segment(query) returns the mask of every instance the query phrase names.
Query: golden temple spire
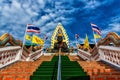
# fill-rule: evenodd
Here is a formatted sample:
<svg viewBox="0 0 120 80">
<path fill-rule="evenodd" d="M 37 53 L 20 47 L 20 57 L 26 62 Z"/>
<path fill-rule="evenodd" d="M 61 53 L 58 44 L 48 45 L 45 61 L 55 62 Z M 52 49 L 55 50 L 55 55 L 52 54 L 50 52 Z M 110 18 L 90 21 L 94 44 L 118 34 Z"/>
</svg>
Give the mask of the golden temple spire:
<svg viewBox="0 0 120 80">
<path fill-rule="evenodd" d="M 56 36 L 63 36 L 64 37 L 63 41 L 65 41 L 68 47 L 69 45 L 69 41 L 68 36 L 64 28 L 61 23 L 58 23 L 57 27 L 55 29 L 51 38 L 51 48 L 54 48 L 54 44 L 56 40 Z"/>
</svg>

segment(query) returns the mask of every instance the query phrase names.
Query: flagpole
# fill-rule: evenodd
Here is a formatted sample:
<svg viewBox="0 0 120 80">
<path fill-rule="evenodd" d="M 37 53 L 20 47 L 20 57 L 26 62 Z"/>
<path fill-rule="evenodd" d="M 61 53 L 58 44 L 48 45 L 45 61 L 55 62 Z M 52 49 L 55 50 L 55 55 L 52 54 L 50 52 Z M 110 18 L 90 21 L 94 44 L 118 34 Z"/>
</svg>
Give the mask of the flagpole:
<svg viewBox="0 0 120 80">
<path fill-rule="evenodd" d="M 27 25 L 26 28 L 24 35 L 23 41 L 22 48 L 20 56 L 20 60 L 21 59 L 23 51 L 25 40 L 27 29 Z"/>
<path fill-rule="evenodd" d="M 46 33 L 44 36 L 44 42 L 43 47 L 45 47 L 45 43 L 48 38 Z"/>
<path fill-rule="evenodd" d="M 75 36 L 76 43 L 76 47 L 77 45 L 77 38 Z"/>
<path fill-rule="evenodd" d="M 44 41 L 43 48 L 45 45 L 46 39 L 46 35 L 44 35 Z"/>
<path fill-rule="evenodd" d="M 42 54 L 44 55 L 46 52 L 44 51 L 45 47 L 44 49 L 45 43 L 45 39 L 44 41 L 43 48 L 41 48 L 43 52 Z"/>
<path fill-rule="evenodd" d="M 76 33 L 75 35 L 76 45 L 77 47 L 78 40 L 76 36 Z"/>
<path fill-rule="evenodd" d="M 94 38 L 94 34 L 95 34 L 93 30 L 92 29 L 93 33 L 93 34 L 95 45 L 97 48 L 97 42 L 95 36 Z"/>
<path fill-rule="evenodd" d="M 31 39 L 31 41 L 31 52 L 32 50 L 32 46 L 33 44 Z M 32 40 L 33 38 L 33 32 L 32 34 Z"/>
<path fill-rule="evenodd" d="M 89 40 L 88 41 L 88 47 L 89 45 L 88 49 L 88 53 L 90 53 L 90 49 Z M 86 35 L 88 38 L 87 34 Z M 91 62 L 91 57 L 90 60 Z"/>
<path fill-rule="evenodd" d="M 94 34 L 95 34 L 93 30 L 92 29 L 94 39 L 95 45 L 97 48 L 97 42 L 95 36 L 94 38 Z M 90 27 L 92 28 L 92 26 Z"/>
<path fill-rule="evenodd" d="M 43 48 L 41 49 L 44 49 L 45 43 L 45 34 L 44 37 L 43 41 L 44 40 Z"/>
<path fill-rule="evenodd" d="M 45 48 L 44 48 L 46 40 L 44 38 L 43 50 L 43 52 Z"/>
</svg>

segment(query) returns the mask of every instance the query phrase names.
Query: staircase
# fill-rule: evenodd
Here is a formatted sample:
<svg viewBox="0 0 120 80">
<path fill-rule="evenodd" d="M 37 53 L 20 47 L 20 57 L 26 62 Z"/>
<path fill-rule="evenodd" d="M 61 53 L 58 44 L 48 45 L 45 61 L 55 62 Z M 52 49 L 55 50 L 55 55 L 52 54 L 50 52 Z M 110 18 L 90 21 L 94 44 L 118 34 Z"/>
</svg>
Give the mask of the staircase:
<svg viewBox="0 0 120 80">
<path fill-rule="evenodd" d="M 61 80 L 74 80 L 72 79 L 79 80 L 89 80 L 89 77 L 86 73 L 78 63 L 77 61 L 70 61 L 68 57 L 69 56 L 61 56 Z M 30 80 L 57 80 L 57 75 L 58 61 L 58 56 L 54 56 L 52 60 L 53 61 L 45 61 L 41 63 L 43 64 L 39 65 L 39 66 L 33 74 L 34 75 L 30 76 Z"/>
<path fill-rule="evenodd" d="M 90 80 L 120 80 L 120 71 L 116 69 L 113 67 L 112 67 L 109 65 L 101 61 L 79 61 L 77 62 L 81 65 L 85 72 L 88 72 L 86 73 L 90 76 Z"/>
<path fill-rule="evenodd" d="M 93 80 L 120 80 L 120 71 L 102 61 L 85 61 L 80 58 L 81 57 L 76 56 L 72 56 L 68 55 L 70 56 L 61 56 L 61 80 Z M 33 62 L 31 61 L 22 61 L 16 62 L 0 70 L 0 80 L 42 80 L 55 80 L 57 79 L 58 57 L 59 56 L 41 56 L 40 58 Z"/>
<path fill-rule="evenodd" d="M 88 75 L 87 76 L 86 72 L 84 72 L 84 71 L 80 65 L 79 65 L 77 61 L 70 61 L 68 57 L 69 56 L 61 56 L 61 70 L 62 68 L 61 73 L 61 77 L 62 79 L 60 80 L 89 80 L 90 79 Z"/>
<path fill-rule="evenodd" d="M 29 61 L 22 61 L 11 64 L 11 65 L 4 68 L 0 70 L 0 80 L 30 80 L 29 77 L 30 79 L 30 75 L 32 75 L 32 74 L 40 64 L 44 61 L 50 61 L 52 57 L 53 56 L 43 56 L 41 57 L 37 60 L 33 62 Z"/>
<path fill-rule="evenodd" d="M 70 61 L 77 61 L 84 70 L 86 72 L 88 72 L 86 73 L 90 76 L 90 80 L 120 80 L 120 71 L 114 67 L 110 66 L 110 64 L 108 64 L 102 61 L 82 61 L 84 60 L 77 56 L 69 56 Z"/>
<path fill-rule="evenodd" d="M 56 80 L 57 78 L 57 68 L 58 60 L 58 56 L 54 56 L 52 60 L 50 61 L 45 61 L 41 63 L 43 64 L 39 65 L 39 66 L 33 74 L 34 75 L 30 76 L 30 80 Z"/>
</svg>

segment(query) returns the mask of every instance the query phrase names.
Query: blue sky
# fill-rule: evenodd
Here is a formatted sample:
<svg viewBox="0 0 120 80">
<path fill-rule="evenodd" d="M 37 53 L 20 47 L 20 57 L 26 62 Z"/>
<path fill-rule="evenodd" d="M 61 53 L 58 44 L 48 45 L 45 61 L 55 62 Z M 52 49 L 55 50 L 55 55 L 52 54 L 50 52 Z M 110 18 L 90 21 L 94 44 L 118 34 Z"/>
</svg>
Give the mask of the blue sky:
<svg viewBox="0 0 120 80">
<path fill-rule="evenodd" d="M 80 37 L 79 42 L 79 43 L 83 43 L 86 34 L 88 34 L 89 41 L 90 43 L 94 43 L 94 41 L 92 31 L 90 24 L 91 22 L 94 23 L 99 26 L 99 27 L 102 31 L 102 35 L 103 39 L 109 32 L 115 32 L 119 34 L 120 36 L 120 0 L 0 0 L 0 35 L 1 35 L 5 33 L 10 33 L 16 39 L 18 39 L 23 40 L 24 32 L 25 32 L 26 24 L 30 23 L 33 24 L 41 29 L 41 34 L 37 35 L 43 38 L 43 34 L 48 34 L 46 35 L 50 38 L 46 41 L 46 45 L 47 47 L 50 43 L 51 36 L 55 28 L 59 22 L 61 22 L 66 30 L 69 37 L 70 43 L 70 45 L 75 45 L 75 34 L 79 34 Z"/>
</svg>

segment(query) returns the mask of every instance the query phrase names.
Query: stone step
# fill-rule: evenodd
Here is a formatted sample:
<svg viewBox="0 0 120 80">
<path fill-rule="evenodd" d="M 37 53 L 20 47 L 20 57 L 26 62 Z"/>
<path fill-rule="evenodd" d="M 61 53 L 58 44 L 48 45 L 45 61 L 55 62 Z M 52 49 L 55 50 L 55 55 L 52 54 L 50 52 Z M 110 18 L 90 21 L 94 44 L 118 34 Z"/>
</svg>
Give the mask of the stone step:
<svg viewBox="0 0 120 80">
<path fill-rule="evenodd" d="M 30 75 L 34 74 L 33 73 L 40 64 L 44 61 L 50 61 L 51 60 L 53 56 L 43 56 L 41 57 L 35 61 L 31 62 L 33 61 L 21 61 L 11 64 L 11 65 L 4 68 L 0 70 L 0 80 L 30 80 Z"/>
<path fill-rule="evenodd" d="M 109 65 L 101 61 L 79 61 L 77 62 L 81 65 L 85 72 L 88 72 L 86 73 L 90 76 L 90 80 L 119 80 L 120 78 L 119 74 L 120 76 L 120 71 L 116 69 L 113 67 L 112 67 Z"/>
</svg>

